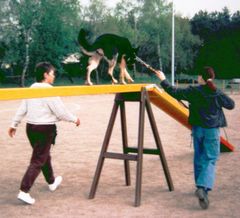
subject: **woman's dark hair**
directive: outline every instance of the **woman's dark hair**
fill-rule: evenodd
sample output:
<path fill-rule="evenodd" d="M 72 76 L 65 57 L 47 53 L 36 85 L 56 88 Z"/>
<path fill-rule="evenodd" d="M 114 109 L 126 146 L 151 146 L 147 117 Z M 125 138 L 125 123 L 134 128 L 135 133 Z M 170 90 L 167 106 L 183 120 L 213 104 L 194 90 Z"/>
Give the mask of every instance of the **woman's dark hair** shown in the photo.
<path fill-rule="evenodd" d="M 203 78 L 207 85 L 212 91 L 216 91 L 217 88 L 213 81 L 215 77 L 215 73 L 213 68 L 211 67 L 205 66 L 203 72 L 201 74 L 202 78 Z"/>
<path fill-rule="evenodd" d="M 44 73 L 48 73 L 52 70 L 55 71 L 55 69 L 52 64 L 51 64 L 48 62 L 41 62 L 37 64 L 36 65 L 35 70 L 34 74 L 35 72 L 36 81 L 39 82 L 43 81 L 44 79 Z"/>

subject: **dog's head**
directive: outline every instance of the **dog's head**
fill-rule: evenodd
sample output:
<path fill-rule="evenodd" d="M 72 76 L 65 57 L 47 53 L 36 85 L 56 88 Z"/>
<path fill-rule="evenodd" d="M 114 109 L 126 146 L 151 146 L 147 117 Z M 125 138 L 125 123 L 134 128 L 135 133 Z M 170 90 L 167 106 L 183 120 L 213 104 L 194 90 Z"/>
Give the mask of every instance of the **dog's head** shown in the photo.
<path fill-rule="evenodd" d="M 126 53 L 124 58 L 125 58 L 126 63 L 129 70 L 132 70 L 135 63 L 136 56 L 138 49 L 139 48 L 133 48 L 127 53 Z"/>

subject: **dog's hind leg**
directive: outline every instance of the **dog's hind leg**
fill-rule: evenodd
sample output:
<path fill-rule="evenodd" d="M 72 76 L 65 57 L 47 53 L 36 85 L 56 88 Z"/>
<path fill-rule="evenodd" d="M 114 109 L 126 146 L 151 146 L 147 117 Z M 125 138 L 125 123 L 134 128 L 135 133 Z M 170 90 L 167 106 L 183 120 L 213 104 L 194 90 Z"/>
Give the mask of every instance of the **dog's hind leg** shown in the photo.
<path fill-rule="evenodd" d="M 102 57 L 102 56 L 96 53 L 96 54 L 90 57 L 88 62 L 87 71 L 86 79 L 85 84 L 88 85 L 93 85 L 93 83 L 91 81 L 91 72 L 97 68 L 99 64 Z"/>

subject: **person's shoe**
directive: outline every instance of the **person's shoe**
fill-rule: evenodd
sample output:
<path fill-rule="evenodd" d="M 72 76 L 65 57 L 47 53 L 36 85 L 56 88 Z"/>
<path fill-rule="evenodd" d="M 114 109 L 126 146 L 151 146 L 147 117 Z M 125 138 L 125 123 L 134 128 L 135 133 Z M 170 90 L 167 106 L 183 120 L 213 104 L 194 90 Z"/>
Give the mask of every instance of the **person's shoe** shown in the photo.
<path fill-rule="evenodd" d="M 62 181 L 62 176 L 57 176 L 54 181 L 54 183 L 49 185 L 49 190 L 51 191 L 55 191 L 61 183 Z"/>
<path fill-rule="evenodd" d="M 198 198 L 199 200 L 199 204 L 202 209 L 208 209 L 209 205 L 209 202 L 207 192 L 202 188 L 198 188 L 195 193 L 195 194 Z"/>
<path fill-rule="evenodd" d="M 31 197 L 29 193 L 24 192 L 20 190 L 18 195 L 17 198 L 25 203 L 32 205 L 35 203 L 35 199 Z"/>

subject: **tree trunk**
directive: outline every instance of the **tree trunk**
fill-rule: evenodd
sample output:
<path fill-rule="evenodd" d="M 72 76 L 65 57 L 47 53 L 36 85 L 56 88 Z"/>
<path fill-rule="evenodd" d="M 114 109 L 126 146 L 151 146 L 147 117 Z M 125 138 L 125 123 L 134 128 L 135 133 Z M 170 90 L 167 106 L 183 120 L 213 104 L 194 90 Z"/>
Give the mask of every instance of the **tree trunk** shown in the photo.
<path fill-rule="evenodd" d="M 136 48 L 137 40 L 137 34 L 136 36 L 137 30 L 136 21 L 135 14 L 133 14 L 134 22 L 134 45 Z M 137 78 L 136 77 L 136 64 L 134 64 L 133 73 L 133 79 Z"/>
<path fill-rule="evenodd" d="M 25 61 L 21 77 L 21 87 L 25 87 L 25 80 L 26 74 L 29 64 L 29 58 L 30 60 L 29 55 L 29 36 L 30 30 L 27 30 L 25 34 L 25 44 L 26 42 L 25 47 Z"/>
<path fill-rule="evenodd" d="M 157 49 L 158 57 L 159 67 L 161 71 L 162 69 L 162 61 L 161 56 L 160 43 L 160 36 L 157 37 L 159 37 L 158 42 Z"/>

